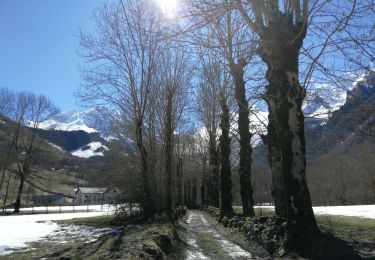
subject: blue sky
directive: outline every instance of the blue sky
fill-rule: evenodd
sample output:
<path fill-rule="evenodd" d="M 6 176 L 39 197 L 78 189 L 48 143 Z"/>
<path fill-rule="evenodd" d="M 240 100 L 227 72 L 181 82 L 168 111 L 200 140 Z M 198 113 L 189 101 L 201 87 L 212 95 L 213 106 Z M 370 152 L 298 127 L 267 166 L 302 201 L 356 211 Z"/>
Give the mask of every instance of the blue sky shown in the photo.
<path fill-rule="evenodd" d="M 5 87 L 16 90 L 28 90 L 38 94 L 42 94 L 50 98 L 57 106 L 63 110 L 77 107 L 74 91 L 78 89 L 81 81 L 78 66 L 80 62 L 80 58 L 76 52 L 79 46 L 78 34 L 79 30 L 89 31 L 93 29 L 93 25 L 90 19 L 92 11 L 104 0 L 0 0 L 0 87 Z"/>

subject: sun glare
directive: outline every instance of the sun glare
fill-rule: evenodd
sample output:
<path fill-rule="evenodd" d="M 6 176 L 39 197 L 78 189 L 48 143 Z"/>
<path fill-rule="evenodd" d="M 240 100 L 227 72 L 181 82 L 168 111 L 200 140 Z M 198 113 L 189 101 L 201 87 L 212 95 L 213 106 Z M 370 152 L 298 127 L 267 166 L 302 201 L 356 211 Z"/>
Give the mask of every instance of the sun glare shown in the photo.
<path fill-rule="evenodd" d="M 174 18 L 176 18 L 178 11 L 178 5 L 177 1 L 179 0 L 157 0 L 158 3 L 161 9 L 164 16 L 171 19 Z"/>

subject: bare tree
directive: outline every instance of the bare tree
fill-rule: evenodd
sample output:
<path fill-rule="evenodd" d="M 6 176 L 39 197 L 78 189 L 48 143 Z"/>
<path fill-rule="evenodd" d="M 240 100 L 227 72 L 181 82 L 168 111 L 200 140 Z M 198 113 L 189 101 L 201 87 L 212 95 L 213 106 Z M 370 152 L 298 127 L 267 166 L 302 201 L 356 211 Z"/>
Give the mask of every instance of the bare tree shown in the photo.
<path fill-rule="evenodd" d="M 164 138 L 164 144 L 165 166 L 164 168 L 166 181 L 165 186 L 166 190 L 165 194 L 166 202 L 166 211 L 171 212 L 174 206 L 173 175 L 173 159 L 175 143 L 175 131 L 183 122 L 183 116 L 188 100 L 188 93 L 187 88 L 190 87 L 192 75 L 192 63 L 191 65 L 184 50 L 181 45 L 170 43 L 166 43 L 163 51 L 159 60 L 157 85 L 153 91 L 157 99 L 158 104 L 157 109 L 161 123 L 162 130 Z"/>
<path fill-rule="evenodd" d="M 230 134 L 231 124 L 230 97 L 231 97 L 229 89 L 229 81 L 228 76 L 225 69 L 222 70 L 223 74 L 222 84 L 220 90 L 221 120 L 220 125 L 221 131 L 221 135 L 219 140 L 220 148 L 220 165 L 221 163 L 220 175 L 221 203 L 220 207 L 222 215 L 229 215 L 233 214 L 233 209 L 232 205 L 233 201 L 232 189 L 231 168 L 231 138 Z"/>
<path fill-rule="evenodd" d="M 222 68 L 228 71 L 233 79 L 234 96 L 237 103 L 237 111 L 238 115 L 237 120 L 240 149 L 239 154 L 239 158 L 240 192 L 244 215 L 254 216 L 254 211 L 253 206 L 254 202 L 253 197 L 253 189 L 251 181 L 252 150 L 251 143 L 252 134 L 249 121 L 250 109 L 247 93 L 245 76 L 246 72 L 246 67 L 252 59 L 255 53 L 256 42 L 253 36 L 248 33 L 247 26 L 240 15 L 232 8 L 233 1 L 229 0 L 223 1 L 191 1 L 191 6 L 190 11 L 196 27 L 203 27 L 188 35 L 192 38 L 193 45 L 199 45 L 202 53 L 219 58 L 223 64 L 228 65 Z"/>
<path fill-rule="evenodd" d="M 287 200 L 285 205 L 280 206 L 287 209 L 288 229 L 289 241 L 293 247 L 297 247 L 316 237 L 319 232 L 312 209 L 310 195 L 307 185 L 305 173 L 306 169 L 304 125 L 304 118 L 302 110 L 302 103 L 305 97 L 306 91 L 298 82 L 299 74 L 299 53 L 307 32 L 308 22 L 308 1 L 275 1 L 250 1 L 248 10 L 241 1 L 237 0 L 236 7 L 241 14 L 251 30 L 259 35 L 259 47 L 258 52 L 262 59 L 266 63 L 268 68 L 266 78 L 269 84 L 266 88 L 266 92 L 264 96 L 269 108 L 269 130 L 268 135 L 273 134 L 272 140 L 276 140 L 277 148 L 280 154 L 283 184 Z"/>
<path fill-rule="evenodd" d="M 160 44 L 161 29 L 159 15 L 150 1 L 137 1 L 120 2 L 109 5 L 104 5 L 95 12 L 94 17 L 97 32 L 95 36 L 81 33 L 82 56 L 85 60 L 86 66 L 82 69 L 86 84 L 80 91 L 80 98 L 86 102 L 108 104 L 116 108 L 120 113 L 123 120 L 123 125 L 127 128 L 127 132 L 132 134 L 138 148 L 140 156 L 140 164 L 144 196 L 144 211 L 146 216 L 151 216 L 155 211 L 155 204 L 150 183 L 150 174 L 148 153 L 146 148 L 144 132 L 145 122 L 145 115 L 149 100 L 150 89 L 154 84 L 157 63 L 155 58 Z"/>
<path fill-rule="evenodd" d="M 15 94 L 11 90 L 4 88 L 0 88 L 0 122 L 7 130 L 9 126 L 8 117 L 10 113 L 13 109 Z M 1 152 L 0 164 L 2 173 L 0 183 L 0 195 L 2 189 L 6 174 L 6 170 L 7 166 L 11 163 L 11 155 L 9 152 L 14 143 L 12 139 L 10 139 L 5 130 L 4 135 L 0 135 L 0 142 L 4 144 L 0 152 Z"/>
<path fill-rule="evenodd" d="M 37 96 L 28 92 L 21 92 L 16 94 L 15 98 L 13 111 L 11 113 L 11 119 L 15 121 L 12 133 L 13 142 L 11 153 L 14 155 L 16 163 L 15 169 L 10 168 L 9 170 L 15 173 L 20 182 L 18 189 L 14 212 L 18 214 L 21 203 L 21 196 L 23 191 L 24 183 L 36 182 L 39 177 L 34 168 L 36 163 L 35 161 L 43 143 L 43 141 L 38 138 L 39 123 L 49 118 L 58 112 L 58 109 L 54 106 L 50 100 L 43 96 Z"/>
<path fill-rule="evenodd" d="M 207 176 L 203 176 L 203 184 L 202 182 L 206 203 L 219 207 L 220 192 L 219 188 L 220 172 L 220 163 L 218 141 L 218 134 L 220 110 L 220 101 L 219 97 L 220 87 L 217 83 L 217 79 L 210 70 L 209 65 L 205 63 L 202 58 L 202 69 L 201 78 L 197 92 L 197 113 L 199 118 L 203 124 L 204 128 L 203 130 L 207 136 L 208 159 L 209 171 L 206 172 Z"/>

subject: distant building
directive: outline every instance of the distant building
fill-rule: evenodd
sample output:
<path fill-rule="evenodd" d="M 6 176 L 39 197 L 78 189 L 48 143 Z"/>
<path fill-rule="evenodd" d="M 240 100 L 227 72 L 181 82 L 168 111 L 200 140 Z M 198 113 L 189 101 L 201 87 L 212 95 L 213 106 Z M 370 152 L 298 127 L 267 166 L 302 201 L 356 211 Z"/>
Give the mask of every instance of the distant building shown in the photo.
<path fill-rule="evenodd" d="M 67 202 L 66 197 L 62 195 L 52 194 L 49 194 L 45 195 L 34 195 L 33 198 L 34 205 L 43 205 L 41 206 L 50 205 L 63 205 Z"/>
<path fill-rule="evenodd" d="M 93 188 L 83 187 L 79 187 L 75 189 L 76 200 L 75 198 L 74 203 L 77 205 L 83 205 L 102 204 L 115 203 L 117 199 L 120 194 L 120 190 L 116 188 Z"/>

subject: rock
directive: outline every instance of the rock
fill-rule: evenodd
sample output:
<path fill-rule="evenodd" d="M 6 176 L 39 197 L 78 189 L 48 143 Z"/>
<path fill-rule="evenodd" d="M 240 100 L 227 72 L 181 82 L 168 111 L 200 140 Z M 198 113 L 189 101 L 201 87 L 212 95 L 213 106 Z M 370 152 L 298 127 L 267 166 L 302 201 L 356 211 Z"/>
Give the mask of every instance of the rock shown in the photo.
<path fill-rule="evenodd" d="M 160 231 L 156 238 L 156 241 L 158 245 L 159 245 L 163 252 L 168 253 L 166 254 L 170 253 L 173 247 L 173 235 L 171 230 L 168 230 L 164 229 Z"/>
<path fill-rule="evenodd" d="M 272 254 L 273 256 L 274 251 L 275 253 L 276 247 L 276 242 L 277 241 L 271 240 L 267 242 L 265 248 L 271 256 Z"/>
<path fill-rule="evenodd" d="M 237 227 L 240 228 L 242 228 L 245 223 L 244 221 L 240 220 L 237 222 Z"/>
<path fill-rule="evenodd" d="M 228 218 L 224 216 L 222 219 L 222 223 L 224 227 L 228 227 L 228 222 L 229 224 Z"/>
<path fill-rule="evenodd" d="M 160 248 L 155 241 L 151 239 L 148 239 L 143 241 L 142 248 L 146 253 L 150 254 L 153 258 L 154 259 L 163 259 L 164 255 Z"/>
<path fill-rule="evenodd" d="M 254 236 L 258 236 L 260 234 L 260 230 L 259 229 L 254 227 L 251 232 L 252 235 Z"/>
<path fill-rule="evenodd" d="M 248 233 L 251 229 L 252 227 L 252 225 L 248 223 L 247 223 L 245 224 L 244 224 L 242 228 L 244 233 Z"/>
<path fill-rule="evenodd" d="M 284 251 L 286 250 L 282 247 L 278 249 L 277 253 L 277 257 L 281 257 L 280 258 L 285 256 L 286 251 Z"/>
<path fill-rule="evenodd" d="M 264 224 L 265 223 L 266 223 L 269 218 L 265 216 L 260 216 L 258 219 L 258 223 Z"/>

